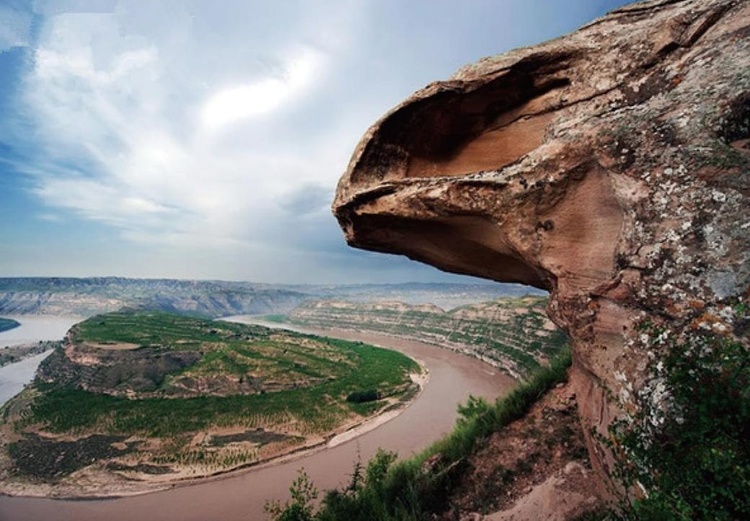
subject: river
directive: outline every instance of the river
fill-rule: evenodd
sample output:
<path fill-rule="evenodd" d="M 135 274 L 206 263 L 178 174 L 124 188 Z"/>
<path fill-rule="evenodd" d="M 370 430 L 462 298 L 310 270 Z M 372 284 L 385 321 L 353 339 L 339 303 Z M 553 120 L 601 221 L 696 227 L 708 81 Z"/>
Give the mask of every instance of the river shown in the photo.
<path fill-rule="evenodd" d="M 103 500 L 63 500 L 0 496 L 0 521 L 132 521 L 253 521 L 267 519 L 263 511 L 265 501 L 271 499 L 288 499 L 288 489 L 300 468 L 304 469 L 319 489 L 329 489 L 346 483 L 359 456 L 364 464 L 379 447 L 398 452 L 402 456 L 407 456 L 423 449 L 451 429 L 457 417 L 457 406 L 471 394 L 492 399 L 510 390 L 516 382 L 478 360 L 421 343 L 377 335 L 339 331 L 315 332 L 335 337 L 361 341 L 394 349 L 420 360 L 429 371 L 430 378 L 422 393 L 404 412 L 386 423 L 352 440 L 280 463 L 270 464 L 191 485 L 175 487 L 171 489 L 137 496 Z"/>
<path fill-rule="evenodd" d="M 82 319 L 73 317 L 43 316 L 10 316 L 21 324 L 20 326 L 0 333 L 0 349 L 19 344 L 34 343 L 47 340 L 53 341 L 62 339 L 70 327 Z M 50 353 L 46 352 L 0 368 L 0 406 L 21 391 L 25 385 L 32 381 L 38 365 Z"/>

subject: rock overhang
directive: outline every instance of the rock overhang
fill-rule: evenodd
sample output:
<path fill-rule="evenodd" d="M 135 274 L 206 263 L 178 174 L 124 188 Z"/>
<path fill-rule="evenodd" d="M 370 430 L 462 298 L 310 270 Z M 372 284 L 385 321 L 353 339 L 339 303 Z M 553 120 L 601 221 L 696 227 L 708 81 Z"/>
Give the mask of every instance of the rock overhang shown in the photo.
<path fill-rule="evenodd" d="M 696 310 L 750 294 L 750 232 L 746 201 L 750 191 L 750 4 L 733 0 L 651 0 L 624 7 L 558 40 L 468 65 L 447 81 L 432 83 L 396 107 L 366 132 L 339 184 L 333 208 L 350 245 L 364 249 L 402 254 L 445 270 L 501 281 L 520 282 L 551 291 L 549 315 L 571 335 L 581 395 L 582 416 L 602 430 L 643 384 L 651 355 L 633 326 L 646 319 L 666 323 L 679 335 Z"/>
<path fill-rule="evenodd" d="M 568 36 L 533 48 L 518 50 L 465 67 L 449 80 L 430 84 L 402 103 L 369 129 L 357 147 L 338 188 L 333 208 L 351 246 L 392 253 L 401 253 L 449 271 L 471 273 L 455 253 L 441 253 L 439 229 L 469 231 L 466 241 L 476 245 L 479 259 L 490 260 L 492 251 L 507 270 L 480 269 L 476 275 L 554 289 L 561 275 L 570 275 L 571 269 L 554 260 L 546 262 L 539 258 L 539 252 L 560 250 L 548 240 L 535 240 L 536 248 L 528 248 L 529 239 L 540 232 L 575 245 L 584 230 L 593 230 L 596 241 L 618 244 L 619 228 L 634 202 L 631 194 L 650 195 L 638 177 L 626 171 L 636 162 L 635 153 L 619 135 L 633 130 L 620 120 L 641 117 L 637 112 L 644 107 L 662 112 L 653 120 L 671 120 L 664 93 L 679 87 L 689 72 L 676 70 L 685 67 L 680 58 L 729 11 L 741 7 L 738 2 L 717 0 L 705 3 L 690 1 L 651 1 L 624 7 Z M 508 214 L 553 214 L 570 187 L 579 184 L 577 205 L 559 209 L 559 223 L 551 217 L 529 223 L 534 229 L 505 230 Z M 598 279 L 606 279 L 615 269 L 616 251 L 607 254 L 612 270 L 603 269 L 604 255 L 599 249 L 581 252 L 573 269 L 583 268 L 582 279 L 591 279 L 590 268 L 597 263 Z M 595 201 L 597 208 L 585 210 L 593 192 L 589 184 L 605 191 L 604 201 Z M 725 123 L 724 128 L 741 128 L 743 124 Z M 624 194 L 623 185 L 630 185 L 630 194 Z M 599 216 L 588 223 L 585 216 Z"/>

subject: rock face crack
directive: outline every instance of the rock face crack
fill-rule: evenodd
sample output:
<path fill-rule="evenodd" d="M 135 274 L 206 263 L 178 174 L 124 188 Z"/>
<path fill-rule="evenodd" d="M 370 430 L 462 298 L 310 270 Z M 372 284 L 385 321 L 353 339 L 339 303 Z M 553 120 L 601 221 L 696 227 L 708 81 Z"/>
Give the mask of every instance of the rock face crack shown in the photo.
<path fill-rule="evenodd" d="M 635 406 L 634 398 L 648 379 L 650 345 L 636 332 L 637 323 L 653 319 L 676 335 L 687 334 L 696 314 L 719 310 L 732 298 L 750 298 L 748 189 L 750 176 L 748 104 L 750 93 L 750 3 L 736 0 L 651 0 L 620 9 L 566 36 L 537 46 L 487 58 L 461 69 L 449 80 L 430 84 L 394 108 L 364 134 L 339 184 L 333 208 L 350 245 L 375 251 L 401 254 L 448 271 L 531 285 L 551 291 L 548 314 L 571 335 L 574 353 L 573 377 L 578 385 L 580 412 L 588 424 L 604 433 L 610 420 Z M 602 474 L 609 465 L 606 450 L 590 437 L 589 446 Z"/>

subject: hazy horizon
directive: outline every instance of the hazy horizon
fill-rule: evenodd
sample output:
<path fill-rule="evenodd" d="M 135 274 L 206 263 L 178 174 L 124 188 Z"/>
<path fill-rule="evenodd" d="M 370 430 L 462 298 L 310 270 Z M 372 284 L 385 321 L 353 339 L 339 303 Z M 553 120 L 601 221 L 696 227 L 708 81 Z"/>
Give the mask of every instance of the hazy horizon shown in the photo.
<path fill-rule="evenodd" d="M 454 276 L 403 258 L 355 250 L 347 246 L 329 208 L 336 184 L 363 132 L 388 110 L 417 89 L 483 57 L 558 37 L 628 1 L 618 0 L 417 1 L 232 2 L 166 1 L 148 3 L 111 0 L 0 1 L 0 118 L 0 214 L 5 224 L 0 230 L 0 277 L 119 277 L 241 281 L 282 284 L 437 282 L 482 282 L 471 278 Z"/>
<path fill-rule="evenodd" d="M 444 284 L 463 285 L 494 285 L 499 284 L 534 288 L 520 283 L 500 283 L 486 279 L 471 277 L 456 277 L 456 279 L 423 282 L 412 280 L 397 282 L 359 282 L 355 281 L 339 283 L 313 282 L 296 283 L 284 282 L 261 282 L 250 280 L 211 278 L 187 278 L 154 276 L 134 277 L 109 274 L 111 275 L 77 276 L 68 276 L 48 275 L 40 276 L 30 275 L 6 276 L 0 275 L 0 280 L 30 279 L 49 280 L 80 280 L 111 279 L 145 281 L 165 280 L 183 282 L 192 282 L 252 284 L 276 286 L 328 286 L 349 285 L 353 286 L 370 285 L 380 286 L 387 285 L 407 285 L 412 284 L 417 285 L 421 284 L 428 285 Z"/>

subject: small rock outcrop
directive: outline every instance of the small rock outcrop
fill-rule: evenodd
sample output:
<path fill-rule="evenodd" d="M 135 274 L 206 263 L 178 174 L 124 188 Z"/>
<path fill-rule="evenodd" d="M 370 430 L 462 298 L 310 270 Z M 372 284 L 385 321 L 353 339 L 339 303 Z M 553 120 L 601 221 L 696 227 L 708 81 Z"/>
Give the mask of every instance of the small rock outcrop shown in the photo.
<path fill-rule="evenodd" d="M 650 371 L 660 356 L 653 336 L 643 332 L 643 323 L 657 323 L 664 334 L 682 338 L 695 330 L 709 330 L 747 343 L 747 316 L 743 316 L 750 290 L 750 2 L 738 0 L 650 0 L 623 7 L 567 36 L 536 46 L 485 59 L 459 70 L 451 79 L 430 84 L 387 113 L 364 134 L 339 185 L 333 209 L 349 243 L 358 248 L 406 255 L 444 270 L 508 282 L 520 282 L 550 291 L 549 316 L 572 337 L 574 356 L 572 375 L 587 432 L 591 426 L 604 433 L 614 418 L 637 409 L 637 398 L 651 384 Z M 589 448 L 601 475 L 608 474 L 608 457 L 595 437 L 588 438 Z"/>

